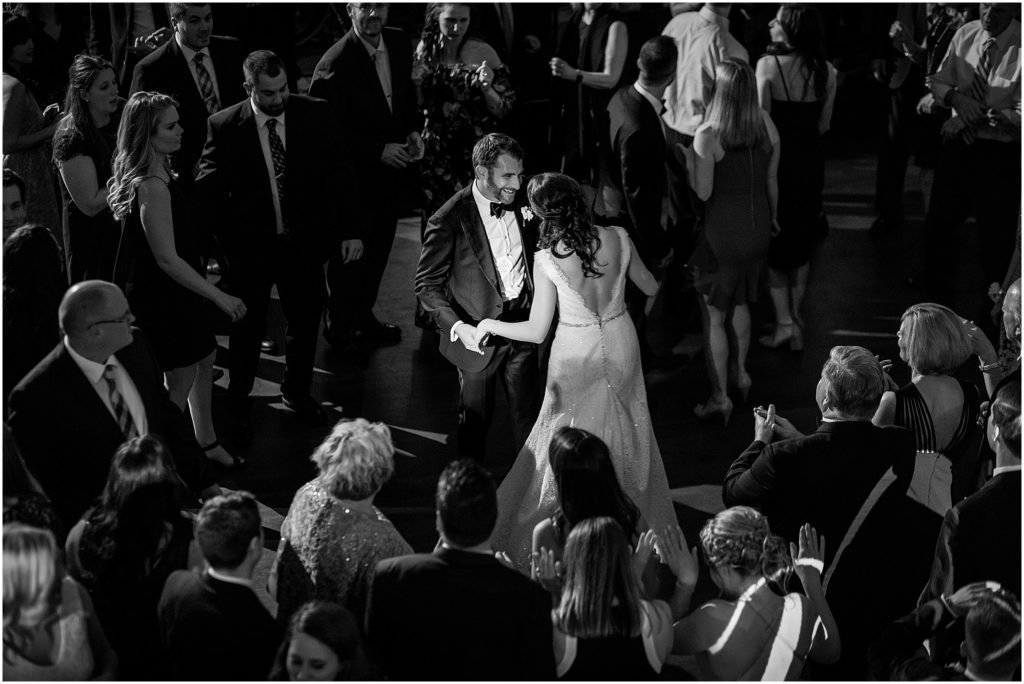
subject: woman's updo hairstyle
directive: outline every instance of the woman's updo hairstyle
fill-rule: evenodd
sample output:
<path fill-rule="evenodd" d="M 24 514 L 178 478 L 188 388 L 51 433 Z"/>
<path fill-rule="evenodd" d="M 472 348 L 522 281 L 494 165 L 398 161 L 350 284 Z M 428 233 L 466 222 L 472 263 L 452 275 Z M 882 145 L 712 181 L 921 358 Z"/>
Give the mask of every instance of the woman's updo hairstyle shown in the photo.
<path fill-rule="evenodd" d="M 598 277 L 602 275 L 596 268 L 596 254 L 601 245 L 596 228 L 593 224 L 579 182 L 562 173 L 542 173 L 532 178 L 528 185 L 528 197 L 533 211 L 541 221 L 538 246 L 543 249 L 550 248 L 553 255 L 558 258 L 565 258 L 574 253 L 581 260 L 584 277 Z M 557 247 L 561 243 L 566 248 L 567 252 L 560 252 Z"/>
<path fill-rule="evenodd" d="M 700 535 L 705 560 L 710 567 L 730 567 L 745 576 L 759 574 L 782 587 L 793 567 L 785 539 L 771 534 L 767 518 L 754 509 L 746 506 L 735 506 L 719 513 L 705 524 Z"/>

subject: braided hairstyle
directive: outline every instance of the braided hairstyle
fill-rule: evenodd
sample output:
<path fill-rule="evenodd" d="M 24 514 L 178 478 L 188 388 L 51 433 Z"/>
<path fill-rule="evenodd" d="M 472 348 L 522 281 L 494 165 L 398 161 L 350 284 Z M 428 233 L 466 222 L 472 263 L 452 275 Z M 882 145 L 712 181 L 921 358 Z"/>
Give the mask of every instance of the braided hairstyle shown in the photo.
<path fill-rule="evenodd" d="M 757 573 L 781 587 L 794 567 L 784 538 L 771 534 L 767 518 L 755 509 L 745 506 L 735 506 L 719 513 L 705 524 L 700 535 L 705 560 L 709 567 L 730 567 L 746 578 Z"/>
<path fill-rule="evenodd" d="M 569 176 L 559 173 L 542 173 L 532 178 L 528 185 L 528 197 L 533 211 L 541 221 L 538 244 L 541 249 L 549 248 L 555 257 L 563 259 L 574 253 L 581 261 L 584 277 L 602 277 L 596 266 L 605 266 L 596 262 L 596 254 L 601 244 L 597 229 L 593 224 L 579 184 Z M 567 251 L 559 252 L 558 244 L 563 245 Z"/>

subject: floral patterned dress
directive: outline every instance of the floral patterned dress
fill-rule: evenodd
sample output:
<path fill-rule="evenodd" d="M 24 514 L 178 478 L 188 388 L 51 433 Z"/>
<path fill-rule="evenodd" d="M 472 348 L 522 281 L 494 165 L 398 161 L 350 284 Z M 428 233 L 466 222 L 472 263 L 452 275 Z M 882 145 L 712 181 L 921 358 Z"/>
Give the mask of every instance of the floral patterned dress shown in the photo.
<path fill-rule="evenodd" d="M 458 191 L 469 183 L 473 176 L 471 157 L 473 146 L 480 137 L 497 129 L 498 119 L 488 109 L 475 72 L 478 67 L 459 63 L 447 65 L 438 61 L 426 64 L 429 69 L 422 83 L 423 105 L 425 120 L 422 138 L 426 150 L 421 167 L 426 216 L 430 216 Z M 494 69 L 493 89 L 500 95 L 504 111 L 508 112 L 515 100 L 515 94 L 510 81 L 508 68 L 503 65 Z"/>

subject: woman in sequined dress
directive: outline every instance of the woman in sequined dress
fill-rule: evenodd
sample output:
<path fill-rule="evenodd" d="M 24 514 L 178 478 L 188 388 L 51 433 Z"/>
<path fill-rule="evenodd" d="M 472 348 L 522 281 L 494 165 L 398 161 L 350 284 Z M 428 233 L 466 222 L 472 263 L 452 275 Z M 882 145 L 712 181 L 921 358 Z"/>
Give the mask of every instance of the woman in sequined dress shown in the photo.
<path fill-rule="evenodd" d="M 379 560 L 412 553 L 412 549 L 390 522 L 373 504 L 374 497 L 394 473 L 394 450 L 389 429 L 383 423 L 372 423 L 361 419 L 340 421 L 310 458 L 318 465 L 319 476 L 298 489 L 281 528 L 281 539 L 275 564 L 268 584 L 272 595 L 276 594 L 279 620 L 286 620 L 307 601 L 317 599 L 337 602 L 362 617 L 369 577 Z"/>
<path fill-rule="evenodd" d="M 627 275 L 648 297 L 657 293 L 658 284 L 639 258 L 624 228 L 599 228 L 592 224 L 580 184 L 564 174 L 546 173 L 534 177 L 527 188 L 532 212 L 540 219 L 540 238 L 534 264 L 534 297 L 529 320 L 518 324 L 486 319 L 479 324 L 478 331 L 516 340 L 539 343 L 547 337 L 557 303 L 559 318 L 549 358 L 545 394 L 539 417 L 517 459 L 498 489 L 499 515 L 492 541 L 495 549 L 505 550 L 518 568 L 528 571 L 533 532 L 538 523 L 554 514 L 558 506 L 558 486 L 549 459 L 549 446 L 557 429 L 568 424 L 594 434 L 608 446 L 616 476 L 626 494 L 654 530 L 677 524 L 661 457 L 650 418 L 635 329 L 624 307 L 624 288 Z"/>

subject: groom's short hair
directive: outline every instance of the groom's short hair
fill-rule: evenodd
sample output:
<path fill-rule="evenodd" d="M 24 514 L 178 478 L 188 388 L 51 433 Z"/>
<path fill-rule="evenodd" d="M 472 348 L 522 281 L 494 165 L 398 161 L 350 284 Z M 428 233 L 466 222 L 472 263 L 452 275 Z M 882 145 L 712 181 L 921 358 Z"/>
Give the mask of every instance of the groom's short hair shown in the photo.
<path fill-rule="evenodd" d="M 490 537 L 497 519 L 497 501 L 495 485 L 488 472 L 480 465 L 470 459 L 459 459 L 448 465 L 440 476 L 436 492 L 436 506 L 443 534 L 447 541 L 457 546 L 467 548 L 481 544 Z"/>
<path fill-rule="evenodd" d="M 472 160 L 474 169 L 480 166 L 490 170 L 495 167 L 499 158 L 503 154 L 507 154 L 522 162 L 524 158 L 524 151 L 518 142 L 509 136 L 501 133 L 491 133 L 478 140 L 473 149 Z"/>

